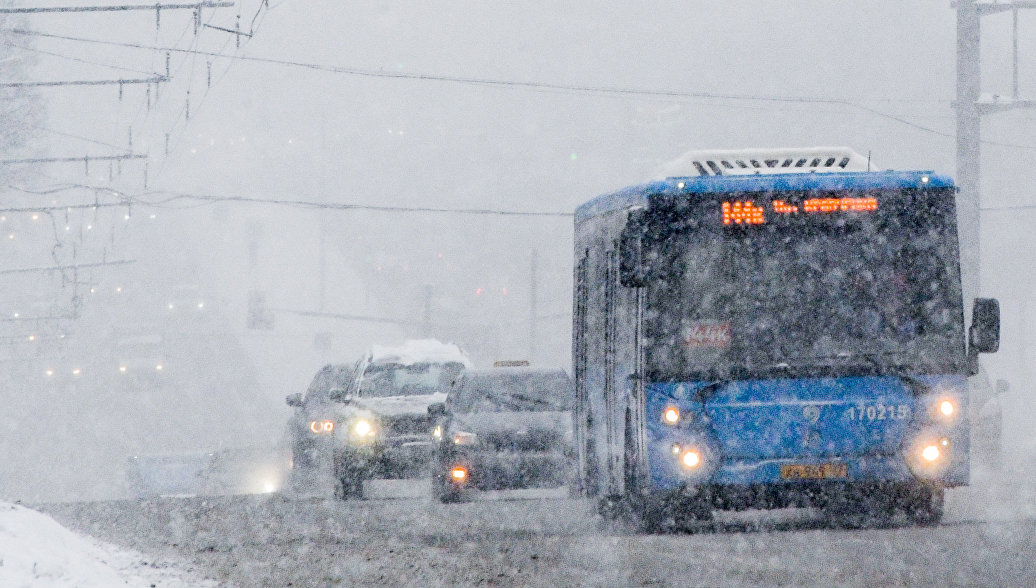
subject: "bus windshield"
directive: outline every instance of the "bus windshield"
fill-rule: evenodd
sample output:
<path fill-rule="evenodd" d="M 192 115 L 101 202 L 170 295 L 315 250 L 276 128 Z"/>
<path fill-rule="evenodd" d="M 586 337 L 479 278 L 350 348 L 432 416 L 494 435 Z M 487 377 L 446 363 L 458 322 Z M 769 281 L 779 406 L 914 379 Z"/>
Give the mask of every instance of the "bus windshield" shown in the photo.
<path fill-rule="evenodd" d="M 863 195 L 880 203 L 876 210 L 807 214 L 771 214 L 759 223 L 725 224 L 711 220 L 727 199 L 708 200 L 665 215 L 664 237 L 653 246 L 655 277 L 646 294 L 645 329 L 650 341 L 646 357 L 652 379 L 717 379 L 795 375 L 850 375 L 854 373 L 944 373 L 958 369 L 963 360 L 963 320 L 952 193 L 887 191 Z M 801 210 L 802 199 L 817 196 L 781 194 L 780 206 Z M 772 199 L 773 194 L 739 195 L 740 201 Z M 860 194 L 836 195 L 854 201 Z"/>

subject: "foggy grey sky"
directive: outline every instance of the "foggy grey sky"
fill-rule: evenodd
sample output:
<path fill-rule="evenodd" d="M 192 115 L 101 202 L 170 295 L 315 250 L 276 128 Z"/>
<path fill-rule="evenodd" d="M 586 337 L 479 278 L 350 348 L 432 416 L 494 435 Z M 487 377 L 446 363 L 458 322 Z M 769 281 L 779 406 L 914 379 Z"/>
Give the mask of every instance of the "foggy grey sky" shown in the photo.
<path fill-rule="evenodd" d="M 690 149 L 830 145 L 850 145 L 884 167 L 954 172 L 955 86 L 955 14 L 946 0 L 846 2 L 812 1 L 658 2 L 552 2 L 274 0 L 257 15 L 255 36 L 236 51 L 232 37 L 209 28 L 194 36 L 189 12 L 164 12 L 157 32 L 154 14 L 35 15 L 23 20 L 31 29 L 52 34 L 377 71 L 605 88 L 849 101 L 936 131 L 931 133 L 848 104 L 762 100 L 652 97 L 373 77 L 173 52 L 171 83 L 161 85 L 158 101 L 146 108 L 144 86 L 110 87 L 44 90 L 49 129 L 124 146 L 132 129 L 134 152 L 149 153 L 148 190 L 377 205 L 482 208 L 567 212 L 595 195 L 645 180 L 663 163 Z M 496 325 L 511 336 L 495 351 L 513 356 L 526 351 L 528 301 L 530 250 L 540 253 L 540 312 L 545 315 L 570 312 L 571 226 L 569 219 L 327 212 L 228 203 L 180 210 L 156 209 L 168 221 L 157 240 L 145 228 L 107 247 L 116 256 L 137 257 L 175 283 L 194 273 L 228 303 L 233 324 L 240 324 L 248 288 L 263 288 L 278 307 L 316 309 L 320 222 L 329 232 L 325 304 L 331 311 L 420 316 L 419 288 L 434 283 L 440 315 Z M 984 214 L 984 294 L 1000 297 L 1004 305 L 1004 342 L 999 355 L 983 358 L 993 375 L 1022 384 L 1033 380 L 1034 329 L 1032 224 L 1036 212 Z M 985 206 L 1032 205 L 1036 191 L 1036 111 L 986 117 L 984 139 L 1031 146 L 1027 149 L 986 146 L 983 156 Z M 31 75 L 38 80 L 136 77 L 165 72 L 165 53 L 40 37 L 14 36 L 11 41 L 65 57 L 40 53 Z M 1010 15 L 984 20 L 984 91 L 1010 92 Z M 264 370 L 266 397 L 279 402 L 287 386 L 304 386 L 318 357 L 282 357 L 290 371 Z M 1021 94 L 1036 97 L 1036 10 L 1021 15 Z M 45 188 L 69 182 L 108 186 L 108 166 L 94 165 L 87 179 L 80 164 L 47 167 L 30 185 Z M 42 131 L 26 152 L 65 156 L 113 153 L 111 148 Z M 568 364 L 568 318 L 542 325 L 541 362 Z M 338 350 L 348 361 L 375 337 L 404 337 L 403 331 L 336 325 L 330 328 L 350 339 Z M 129 161 L 110 186 L 129 194 L 143 194 L 143 165 Z M 238 8 L 204 12 L 204 23 L 233 28 Z M 246 245 L 252 230 L 260 233 L 260 267 L 248 267 Z M 470 295 L 478 287 L 509 294 L 477 306 Z M 247 29 L 261 0 L 240 2 L 241 26 Z M 399 271 L 372 296 L 371 275 Z M 1031 388 L 1016 408 L 1034 408 Z M 297 325 L 307 343 L 312 324 Z M 184 118 L 190 90 L 190 121 Z"/>

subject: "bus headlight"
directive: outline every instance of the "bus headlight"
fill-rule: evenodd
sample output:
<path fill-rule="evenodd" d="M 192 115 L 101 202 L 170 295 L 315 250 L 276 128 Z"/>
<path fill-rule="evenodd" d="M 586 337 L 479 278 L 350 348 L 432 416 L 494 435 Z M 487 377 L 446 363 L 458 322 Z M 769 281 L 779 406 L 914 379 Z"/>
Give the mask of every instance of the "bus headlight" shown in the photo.
<path fill-rule="evenodd" d="M 700 451 L 696 448 L 692 448 L 683 452 L 681 459 L 681 464 L 688 469 L 696 469 L 702 465 L 702 456 Z"/>
<path fill-rule="evenodd" d="M 936 407 L 936 412 L 940 418 L 948 420 L 956 417 L 958 409 L 956 403 L 949 399 L 943 399 L 938 401 Z"/>
<path fill-rule="evenodd" d="M 662 416 L 663 420 L 666 424 L 673 425 L 677 424 L 680 420 L 680 412 L 678 408 L 673 406 L 668 406 L 663 412 Z"/>
<path fill-rule="evenodd" d="M 925 436 L 918 439 L 906 452 L 906 461 L 912 472 L 916 475 L 922 477 L 930 477 L 942 474 L 949 465 L 951 452 L 951 441 L 945 437 L 937 437 Z"/>
<path fill-rule="evenodd" d="M 922 459 L 928 462 L 935 462 L 943 455 L 937 444 L 932 444 L 924 447 L 921 451 L 921 455 Z"/>
<path fill-rule="evenodd" d="M 717 453 L 713 448 L 713 444 L 699 437 L 683 443 L 674 443 L 669 447 L 673 462 L 677 469 L 676 473 L 682 478 L 693 483 L 700 483 L 710 478 L 715 472 L 719 465 L 720 460 Z"/>

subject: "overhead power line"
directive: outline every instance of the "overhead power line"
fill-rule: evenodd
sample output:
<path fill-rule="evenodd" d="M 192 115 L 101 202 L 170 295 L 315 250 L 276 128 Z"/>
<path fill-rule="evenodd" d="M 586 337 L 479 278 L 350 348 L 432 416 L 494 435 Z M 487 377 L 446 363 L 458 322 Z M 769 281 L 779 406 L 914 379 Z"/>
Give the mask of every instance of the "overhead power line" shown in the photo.
<path fill-rule="evenodd" d="M 90 138 L 65 132 L 55 130 L 50 128 L 37 125 L 29 125 L 33 128 L 60 136 L 79 140 L 123 151 L 130 151 L 126 147 L 120 146 Z"/>
<path fill-rule="evenodd" d="M 133 159 L 146 159 L 148 156 L 144 154 L 135 154 L 129 153 L 120 155 L 98 156 L 65 157 L 43 158 L 12 159 L 0 160 L 0 165 L 47 163 L 73 162 L 110 161 Z"/>
<path fill-rule="evenodd" d="M 22 29 L 7 29 L 12 33 L 38 36 L 73 41 L 118 46 L 145 50 L 182 53 L 224 58 L 234 60 L 302 68 L 317 71 L 364 77 L 429 81 L 540 91 L 570 92 L 606 96 L 628 96 L 650 98 L 693 99 L 740 101 L 775 103 L 794 103 L 834 105 L 857 109 L 910 127 L 920 131 L 948 138 L 955 138 L 955 134 L 912 122 L 901 116 L 863 105 L 861 101 L 838 98 L 678 91 L 567 84 L 522 80 L 512 80 L 366 69 L 271 58 L 240 55 L 228 55 L 207 51 L 116 42 L 29 31 Z M 1036 151 L 1036 145 L 1028 145 L 989 141 L 982 141 L 987 144 Z M 891 102 L 897 100 L 882 99 Z"/>
<path fill-rule="evenodd" d="M 159 205 L 181 200 L 191 200 L 209 203 L 243 203 L 330 210 L 352 210 L 409 213 L 434 213 L 447 214 L 546 217 L 568 218 L 574 215 L 570 212 L 505 210 L 499 209 L 420 207 L 373 205 L 278 199 L 267 199 L 239 196 L 225 196 L 155 191 L 132 197 L 132 201 L 141 204 Z M 140 196 L 149 196 L 152 195 L 167 195 L 165 199 L 158 201 L 141 199 Z"/>
<path fill-rule="evenodd" d="M 90 12 L 131 11 L 146 10 L 153 11 L 189 9 L 234 7 L 234 2 L 201 2 L 188 4 L 171 4 L 129 5 L 85 6 L 55 7 L 0 8 L 0 14 L 62 13 L 77 12 Z"/>
<path fill-rule="evenodd" d="M 323 318 L 328 318 L 351 321 L 370 322 L 403 325 L 415 325 L 419 322 L 405 320 L 388 318 L 346 314 L 324 312 L 297 310 L 282 308 L 270 308 L 269 310 L 275 312 L 292 314 L 300 316 Z"/>
<path fill-rule="evenodd" d="M 71 61 L 117 70 L 147 75 L 160 75 L 152 71 L 147 71 L 87 60 L 81 58 L 43 50 L 33 47 L 23 46 L 8 42 L 1 43 L 6 46 L 18 49 L 37 53 Z"/>
<path fill-rule="evenodd" d="M 163 207 L 177 201 L 196 201 L 204 204 L 227 203 L 236 203 L 266 205 L 312 209 L 412 213 L 541 217 L 571 218 L 574 213 L 551 211 L 529 211 L 494 209 L 392 206 L 325 202 L 301 200 L 269 199 L 239 196 L 227 196 L 157 191 L 134 194 L 123 193 L 110 188 L 75 184 L 70 184 L 47 190 L 33 190 L 11 185 L 5 187 L 28 193 L 47 194 L 72 190 L 88 190 L 120 198 L 118 203 L 101 203 L 60 206 L 1 208 L 0 213 L 26 213 L 83 209 L 140 206 Z M 160 199 L 153 198 L 165 196 Z"/>
<path fill-rule="evenodd" d="M 121 85 L 137 84 L 155 84 L 168 82 L 170 78 L 163 76 L 156 76 L 151 78 L 131 79 L 101 80 L 76 80 L 54 81 L 36 81 L 0 82 L 0 87 L 38 87 L 71 86 Z"/>
<path fill-rule="evenodd" d="M 77 264 L 49 266 L 45 267 L 20 268 L 16 269 L 0 269 L 0 274 L 35 273 L 42 273 L 54 271 L 60 271 L 72 269 L 77 269 L 98 267 L 133 264 L 137 260 L 116 260 L 111 261 Z"/>

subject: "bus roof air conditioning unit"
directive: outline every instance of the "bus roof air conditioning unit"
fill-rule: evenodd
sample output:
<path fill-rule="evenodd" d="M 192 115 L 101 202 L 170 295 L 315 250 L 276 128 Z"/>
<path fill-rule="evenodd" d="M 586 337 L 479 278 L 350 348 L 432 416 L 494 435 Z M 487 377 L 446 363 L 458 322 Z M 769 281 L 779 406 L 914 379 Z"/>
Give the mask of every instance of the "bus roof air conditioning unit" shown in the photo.
<path fill-rule="evenodd" d="M 659 178 L 703 176 L 809 173 L 865 172 L 878 169 L 868 158 L 847 147 L 811 147 L 807 148 L 792 148 L 690 151 L 664 166 Z"/>

